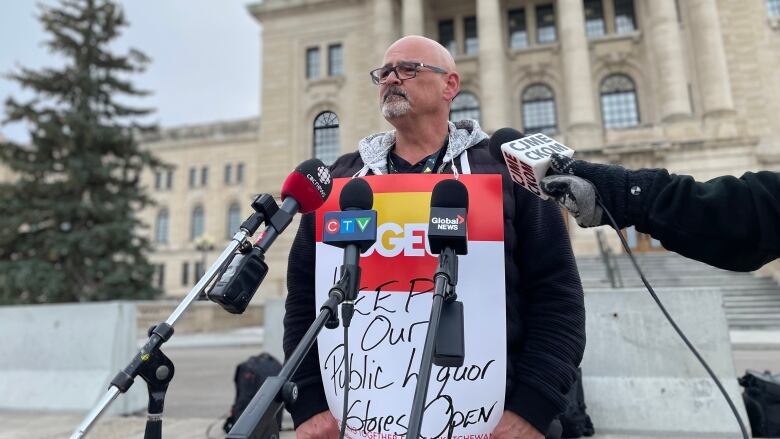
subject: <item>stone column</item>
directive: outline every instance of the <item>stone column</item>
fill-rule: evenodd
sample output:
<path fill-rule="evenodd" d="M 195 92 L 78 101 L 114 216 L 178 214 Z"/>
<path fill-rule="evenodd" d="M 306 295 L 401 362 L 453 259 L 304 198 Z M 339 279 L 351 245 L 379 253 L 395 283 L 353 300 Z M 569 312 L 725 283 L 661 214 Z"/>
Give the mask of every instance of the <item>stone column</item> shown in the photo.
<path fill-rule="evenodd" d="M 402 0 L 402 35 L 424 35 L 424 0 Z"/>
<path fill-rule="evenodd" d="M 480 104 L 483 128 L 492 132 L 500 128 L 512 125 L 508 115 L 508 103 L 512 98 L 507 98 L 509 85 L 507 80 L 505 48 L 506 44 L 499 0 L 477 0 L 477 28 L 479 44 L 479 61 L 481 100 Z"/>
<path fill-rule="evenodd" d="M 374 58 L 377 58 L 377 68 L 382 57 L 387 48 L 396 40 L 397 36 L 394 27 L 394 13 L 393 0 L 374 0 L 374 21 L 373 19 L 375 53 Z"/>
<path fill-rule="evenodd" d="M 584 22 L 584 8 L 582 0 L 557 0 L 555 10 L 557 17 L 557 31 L 560 37 L 561 55 L 561 60 L 563 67 L 563 91 L 565 98 L 561 103 L 566 105 L 566 112 L 568 119 L 567 131 L 571 139 L 566 142 L 578 143 L 577 139 L 581 131 L 592 132 L 598 130 L 589 51 Z M 583 142 L 589 146 L 597 140 L 593 138 Z"/>
<path fill-rule="evenodd" d="M 730 82 L 716 0 L 687 0 L 683 3 L 689 8 L 690 26 L 694 58 L 698 75 L 704 118 L 718 117 L 733 114 L 734 106 Z"/>
<path fill-rule="evenodd" d="M 653 51 L 657 82 L 659 86 L 661 117 L 662 122 L 670 122 L 684 119 L 690 116 L 691 112 L 687 81 L 684 66 L 685 60 L 683 59 L 681 38 L 675 0 L 650 0 L 645 3 L 648 11 L 648 38 Z"/>
<path fill-rule="evenodd" d="M 370 68 L 380 67 L 382 63 L 384 54 L 388 48 L 398 37 L 395 20 L 395 9 L 393 4 L 393 0 L 374 0 L 374 14 L 373 25 L 375 38 L 373 43 L 374 53 L 370 55 L 373 62 Z M 376 115 L 376 125 L 372 128 L 372 132 L 383 131 L 390 129 L 390 125 L 386 122 L 379 108 L 379 99 L 376 89 L 372 97 L 372 102 L 376 103 L 371 108 Z M 368 75 L 365 76 L 366 80 L 368 80 Z"/>

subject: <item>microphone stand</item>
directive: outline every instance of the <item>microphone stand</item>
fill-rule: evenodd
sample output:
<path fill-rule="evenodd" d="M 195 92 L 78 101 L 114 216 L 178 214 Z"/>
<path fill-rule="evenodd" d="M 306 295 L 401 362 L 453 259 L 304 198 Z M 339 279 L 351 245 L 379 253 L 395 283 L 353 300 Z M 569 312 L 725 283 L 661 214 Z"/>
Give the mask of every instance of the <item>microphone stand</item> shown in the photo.
<path fill-rule="evenodd" d="M 270 224 L 278 211 L 276 203 L 270 195 L 262 194 L 251 204 L 255 211 L 240 227 L 239 231 L 233 236 L 229 244 L 168 318 L 166 321 L 150 328 L 148 340 L 132 359 L 129 364 L 114 377 L 108 390 L 86 416 L 75 432 L 71 435 L 70 439 L 79 439 L 85 436 L 120 393 L 126 393 L 134 382 L 135 377 L 140 375 L 147 383 L 149 395 L 147 422 L 144 439 L 161 439 L 162 431 L 162 415 L 165 395 L 169 382 L 173 379 L 174 367 L 172 361 L 159 349 L 173 334 L 175 324 L 191 304 L 203 294 L 211 282 L 228 264 L 238 248 L 248 244 L 247 239 L 265 222 Z"/>
<path fill-rule="evenodd" d="M 434 277 L 434 290 L 432 307 L 423 351 L 421 359 L 410 417 L 408 432 L 406 436 L 409 439 L 416 439 L 420 436 L 420 432 L 431 371 L 434 360 L 434 351 L 444 302 L 448 303 L 456 299 L 455 288 L 457 284 L 458 262 L 458 257 L 454 250 L 448 246 L 443 249 L 438 257 L 438 265 Z"/>
<path fill-rule="evenodd" d="M 319 315 L 311 325 L 292 354 L 287 360 L 279 374 L 273 377 L 268 377 L 256 393 L 225 438 L 230 439 L 279 439 L 279 427 L 277 421 L 277 415 L 285 404 L 291 405 L 298 399 L 298 389 L 296 384 L 290 380 L 313 345 L 322 328 L 334 329 L 339 326 L 338 313 L 338 306 L 348 298 L 351 290 L 359 281 L 359 269 L 357 273 L 347 265 L 342 265 L 340 278 L 334 286 L 330 289 L 328 298 L 321 307 Z M 357 274 L 358 280 L 354 280 Z"/>

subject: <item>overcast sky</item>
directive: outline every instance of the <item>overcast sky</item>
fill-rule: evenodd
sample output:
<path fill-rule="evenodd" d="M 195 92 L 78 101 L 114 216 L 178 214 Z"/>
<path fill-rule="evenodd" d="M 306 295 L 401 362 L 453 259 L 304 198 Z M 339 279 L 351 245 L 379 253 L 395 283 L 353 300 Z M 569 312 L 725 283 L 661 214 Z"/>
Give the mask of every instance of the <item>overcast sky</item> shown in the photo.
<path fill-rule="evenodd" d="M 260 67 L 261 58 L 260 26 L 248 13 L 246 5 L 257 1 L 245 0 L 120 0 L 130 24 L 118 39 L 117 49 L 136 48 L 147 54 L 152 60 L 145 72 L 134 77 L 136 87 L 151 90 L 153 94 L 139 102 L 157 110 L 151 119 L 164 127 L 255 116 L 259 114 Z M 38 11 L 34 0 L 15 0 L 3 2 L 0 18 L 0 85 L 0 104 L 10 95 L 22 100 L 31 96 L 3 76 L 19 66 L 31 67 L 56 66 L 60 62 L 41 45 L 48 37 L 35 17 Z M 0 131 L 6 138 L 25 142 L 28 138 L 24 124 L 0 125 Z M 5 118 L 4 106 L 0 105 L 0 120 Z M 42 0 L 46 4 L 55 4 L 55 0 Z"/>

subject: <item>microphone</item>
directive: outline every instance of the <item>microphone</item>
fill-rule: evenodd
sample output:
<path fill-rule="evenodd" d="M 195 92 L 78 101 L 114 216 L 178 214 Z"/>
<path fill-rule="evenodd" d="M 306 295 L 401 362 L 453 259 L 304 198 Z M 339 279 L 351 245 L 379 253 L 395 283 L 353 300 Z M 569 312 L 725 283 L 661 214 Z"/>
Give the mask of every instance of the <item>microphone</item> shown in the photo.
<path fill-rule="evenodd" d="M 298 165 L 292 173 L 287 176 L 281 189 L 282 205 L 277 208 L 276 203 L 270 195 L 264 194 L 257 197 L 251 205 L 255 211 L 262 214 L 267 226 L 262 232 L 254 245 L 241 247 L 207 296 L 211 300 L 219 304 L 230 313 L 237 314 L 243 313 L 268 272 L 268 267 L 264 260 L 264 254 L 279 235 L 290 223 L 297 212 L 306 213 L 312 212 L 321 206 L 329 196 L 332 188 L 332 178 L 326 165 L 318 159 L 309 159 Z M 247 227 L 242 223 L 242 229 Z"/>
<path fill-rule="evenodd" d="M 344 249 L 343 264 L 340 268 L 340 278 L 329 292 L 329 297 L 342 298 L 341 312 L 344 331 L 343 358 L 345 371 L 343 412 L 339 438 L 345 437 L 349 397 L 351 369 L 351 357 L 349 353 L 349 338 L 348 331 L 354 312 L 354 305 L 360 285 L 361 270 L 359 264 L 359 254 L 364 252 L 376 241 L 377 227 L 377 213 L 373 209 L 373 190 L 363 178 L 353 178 L 342 189 L 339 200 L 340 212 L 329 212 L 324 215 L 323 243 Z M 325 325 L 330 329 L 336 328 L 340 322 L 333 311 Z"/>
<path fill-rule="evenodd" d="M 462 303 L 457 301 L 456 290 L 458 271 L 458 255 L 467 253 L 467 230 L 468 192 L 464 184 L 457 180 L 447 179 L 436 184 L 431 195 L 428 239 L 431 252 L 438 255 L 438 265 L 433 277 L 434 287 L 430 316 L 425 340 L 410 415 L 406 438 L 419 438 L 433 363 L 442 367 L 453 367 L 462 366 L 465 357 L 464 346 L 463 310 Z M 450 428 L 451 435 L 454 424 Z"/>
<path fill-rule="evenodd" d="M 554 153 L 571 158 L 575 151 L 541 133 L 526 136 L 522 133 L 512 128 L 501 128 L 495 132 L 491 138 L 489 147 L 491 155 L 498 161 L 506 164 L 513 181 L 546 201 L 549 197 L 540 189 L 540 180 L 545 177 L 550 167 L 550 158 Z"/>
<path fill-rule="evenodd" d="M 344 249 L 343 264 L 341 268 L 341 278 L 334 287 L 342 292 L 345 299 L 342 308 L 344 326 L 349 326 L 352 315 L 352 305 L 357 298 L 360 279 L 359 254 L 364 252 L 376 242 L 377 228 L 377 212 L 372 210 L 373 202 L 373 191 L 367 182 L 361 178 L 353 178 L 343 188 L 339 198 L 340 212 L 327 212 L 324 216 L 323 243 Z"/>
<path fill-rule="evenodd" d="M 453 249 L 456 255 L 467 254 L 467 215 L 469 202 L 467 189 L 462 183 L 456 180 L 443 180 L 434 187 L 431 198 L 431 210 L 428 234 L 429 246 L 433 254 L 441 254 L 448 247 Z M 438 366 L 445 367 L 461 367 L 465 358 L 464 340 L 463 303 L 456 300 L 455 287 L 457 283 L 457 257 L 451 257 L 454 268 L 450 274 L 450 293 L 442 307 L 440 320 L 436 333 L 436 338 L 433 354 L 433 363 Z"/>
<path fill-rule="evenodd" d="M 445 248 L 450 247 L 459 255 L 467 254 L 467 234 L 466 219 L 468 208 L 468 192 L 464 184 L 457 180 L 448 179 L 437 183 L 432 192 L 429 224 L 428 229 L 428 237 L 431 253 L 440 254 Z"/>

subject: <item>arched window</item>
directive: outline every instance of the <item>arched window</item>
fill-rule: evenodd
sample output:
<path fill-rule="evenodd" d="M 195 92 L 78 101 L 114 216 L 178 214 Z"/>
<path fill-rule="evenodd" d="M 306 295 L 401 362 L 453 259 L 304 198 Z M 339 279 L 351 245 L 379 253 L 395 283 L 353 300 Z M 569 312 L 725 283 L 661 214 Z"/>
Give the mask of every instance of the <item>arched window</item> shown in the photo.
<path fill-rule="evenodd" d="M 337 116 L 334 112 L 326 111 L 319 114 L 315 119 L 313 125 L 313 156 L 321 160 L 328 165 L 332 164 L 338 157 L 340 153 L 339 128 L 339 121 Z"/>
<path fill-rule="evenodd" d="M 158 243 L 167 243 L 169 238 L 169 213 L 167 209 L 163 209 L 158 212 L 156 220 L 155 233 L 155 241 Z"/>
<path fill-rule="evenodd" d="M 237 232 L 241 223 L 241 216 L 240 207 L 238 203 L 234 203 L 229 206 L 227 214 L 227 226 L 226 235 L 229 239 L 235 232 Z"/>
<path fill-rule="evenodd" d="M 204 211 L 202 206 L 198 205 L 192 210 L 191 221 L 191 239 L 195 239 L 201 236 L 204 232 L 205 224 L 205 220 Z"/>
<path fill-rule="evenodd" d="M 623 74 L 615 74 L 609 76 L 603 80 L 600 90 L 603 124 L 605 128 L 623 128 L 637 126 L 639 123 L 639 118 L 635 84 L 631 78 Z"/>
<path fill-rule="evenodd" d="M 527 87 L 522 94 L 522 102 L 523 128 L 526 134 L 537 133 L 541 132 L 547 134 L 557 132 L 558 128 L 557 123 L 554 94 L 549 86 L 542 84 L 534 84 Z"/>
<path fill-rule="evenodd" d="M 465 119 L 473 119 L 479 122 L 481 116 L 479 102 L 477 98 L 473 93 L 467 92 L 461 92 L 453 99 L 450 110 L 449 119 L 454 122 Z"/>

